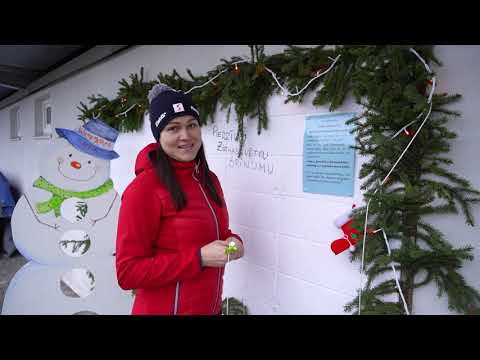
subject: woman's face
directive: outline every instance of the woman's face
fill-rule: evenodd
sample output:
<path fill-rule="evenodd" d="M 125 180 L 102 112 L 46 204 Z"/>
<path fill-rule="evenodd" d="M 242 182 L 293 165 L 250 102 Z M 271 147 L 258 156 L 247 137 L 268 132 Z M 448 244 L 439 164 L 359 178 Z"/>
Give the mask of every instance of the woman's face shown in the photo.
<path fill-rule="evenodd" d="M 177 117 L 170 121 L 166 127 L 161 131 L 159 141 L 160 145 L 166 154 L 172 158 L 178 161 L 186 162 L 194 160 L 202 144 L 201 133 L 200 127 L 197 119 L 190 115 L 185 115 L 183 116 Z"/>

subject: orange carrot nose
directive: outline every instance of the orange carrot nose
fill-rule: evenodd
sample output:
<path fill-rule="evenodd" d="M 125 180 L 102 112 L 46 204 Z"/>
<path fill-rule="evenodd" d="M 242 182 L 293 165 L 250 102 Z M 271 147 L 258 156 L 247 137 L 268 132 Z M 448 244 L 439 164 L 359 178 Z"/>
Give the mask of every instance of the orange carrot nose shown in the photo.
<path fill-rule="evenodd" d="M 80 163 L 76 161 L 72 161 L 71 164 L 72 167 L 76 169 L 80 169 L 81 168 L 81 164 Z"/>

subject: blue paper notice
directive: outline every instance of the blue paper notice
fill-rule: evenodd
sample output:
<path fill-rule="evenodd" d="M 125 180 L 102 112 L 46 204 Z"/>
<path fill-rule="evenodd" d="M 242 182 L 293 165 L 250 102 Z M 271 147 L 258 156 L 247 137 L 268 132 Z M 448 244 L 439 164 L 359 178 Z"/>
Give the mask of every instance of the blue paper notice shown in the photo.
<path fill-rule="evenodd" d="M 355 145 L 355 140 L 354 135 L 349 133 L 353 127 L 352 125 L 346 125 L 345 122 L 355 116 L 355 113 L 327 113 L 329 114 L 310 116 L 306 117 L 305 126 L 303 164 L 303 191 L 311 193 L 335 195 L 340 196 L 353 196 L 354 188 L 355 152 L 351 146 Z"/>

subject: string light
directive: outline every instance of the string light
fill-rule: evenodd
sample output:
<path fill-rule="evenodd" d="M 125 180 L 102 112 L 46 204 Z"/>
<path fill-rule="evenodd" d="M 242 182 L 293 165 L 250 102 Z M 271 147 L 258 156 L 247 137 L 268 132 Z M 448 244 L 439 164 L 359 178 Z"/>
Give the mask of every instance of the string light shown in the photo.
<path fill-rule="evenodd" d="M 134 104 L 131 106 L 125 111 L 114 116 L 119 117 L 121 117 L 119 116 L 125 115 L 126 118 L 128 112 L 134 108 L 134 107 L 138 105 L 136 104 Z"/>
<path fill-rule="evenodd" d="M 416 119 L 410 122 L 395 133 L 391 138 L 392 139 L 396 138 L 399 134 L 400 134 L 406 129 L 413 124 L 418 121 L 423 114 L 425 112 L 421 112 L 416 118 Z"/>
<path fill-rule="evenodd" d="M 398 280 L 398 277 L 394 266 L 393 263 L 390 263 L 394 276 L 395 282 L 403 303 L 404 307 L 404 309 L 407 315 L 410 315 L 406 301 L 404 297 L 402 289 Z M 391 257 L 391 251 L 388 240 L 385 231 L 381 228 L 374 231 L 373 230 L 373 234 L 375 234 L 382 230 L 383 235 L 387 248 L 388 255 Z"/>
<path fill-rule="evenodd" d="M 201 88 L 205 86 L 211 82 L 222 74 L 228 70 L 229 69 L 224 69 L 224 70 L 220 72 L 215 76 L 214 77 L 203 84 L 192 87 L 192 88 L 185 92 L 186 95 L 195 89 Z M 235 62 L 231 65 L 235 65 L 235 66 L 240 63 L 249 62 L 246 60 L 243 60 Z"/>
<path fill-rule="evenodd" d="M 334 59 L 330 57 L 328 58 L 333 61 L 332 62 L 328 68 L 324 71 L 320 73 L 316 76 L 311 79 L 302 89 L 298 91 L 298 87 L 296 93 L 291 93 L 285 88 L 280 84 L 276 75 L 272 70 L 265 66 L 265 70 L 267 70 L 272 76 L 276 82 L 278 87 L 282 90 L 282 93 L 286 96 L 297 96 L 301 94 L 313 81 L 329 72 L 334 66 L 338 60 L 341 56 L 342 55 L 339 55 Z"/>
<path fill-rule="evenodd" d="M 320 70 L 317 71 L 317 75 L 308 81 L 306 85 L 300 90 L 297 89 L 297 93 L 291 93 L 285 88 L 281 85 L 275 73 L 270 69 L 266 66 L 263 66 L 262 71 L 267 70 L 271 74 L 277 85 L 282 91 L 285 96 L 297 96 L 307 89 L 312 82 L 329 72 L 334 66 L 341 56 L 339 54 L 336 58 L 328 57 L 332 62 L 328 68 L 320 73 Z M 228 69 L 224 69 L 224 70 L 220 72 L 215 76 L 206 82 L 200 85 L 195 86 L 190 89 L 185 93 L 187 94 L 194 90 L 205 86 L 211 82 L 227 70 Z M 237 74 L 241 72 L 238 64 L 242 63 L 249 62 L 249 60 L 242 60 L 233 63 L 234 69 L 233 71 Z M 326 65 L 322 65 L 321 68 L 322 69 L 326 67 Z"/>

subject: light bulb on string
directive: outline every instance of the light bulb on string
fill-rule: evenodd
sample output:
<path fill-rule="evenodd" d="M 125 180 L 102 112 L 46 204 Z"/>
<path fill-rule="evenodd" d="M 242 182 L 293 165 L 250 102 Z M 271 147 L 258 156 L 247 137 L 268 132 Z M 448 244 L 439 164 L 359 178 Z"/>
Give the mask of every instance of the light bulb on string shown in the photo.
<path fill-rule="evenodd" d="M 408 130 L 406 127 L 403 131 L 405 135 L 411 137 L 415 135 L 415 132 L 411 130 Z"/>
<path fill-rule="evenodd" d="M 234 73 L 238 75 L 240 72 L 240 70 L 237 63 L 235 63 L 234 66 Z"/>
<path fill-rule="evenodd" d="M 329 67 L 329 66 L 325 64 L 321 64 L 317 69 L 311 72 L 311 76 L 316 77 L 318 76 Z"/>
<path fill-rule="evenodd" d="M 388 184 L 392 181 L 392 177 L 391 176 L 387 176 L 382 183 L 382 185 L 387 184 Z"/>

